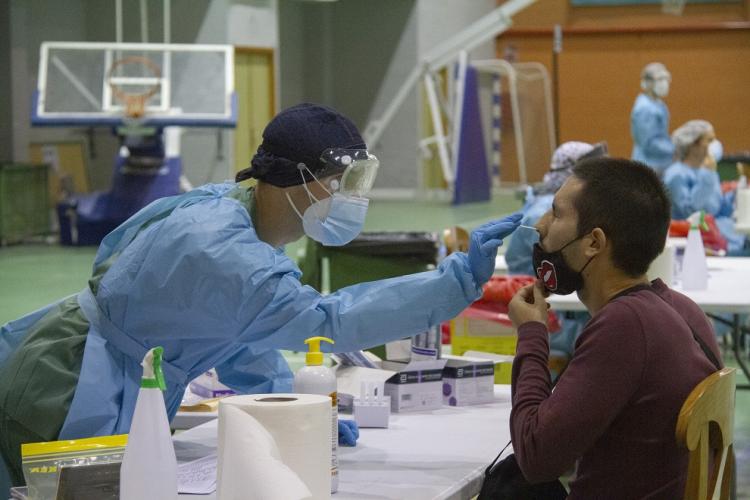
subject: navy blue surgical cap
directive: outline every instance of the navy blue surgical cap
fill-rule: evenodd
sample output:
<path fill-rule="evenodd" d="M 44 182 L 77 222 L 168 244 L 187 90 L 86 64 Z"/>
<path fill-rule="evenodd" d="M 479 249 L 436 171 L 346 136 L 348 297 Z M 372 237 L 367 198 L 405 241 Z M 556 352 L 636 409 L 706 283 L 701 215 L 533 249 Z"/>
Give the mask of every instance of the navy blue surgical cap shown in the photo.
<path fill-rule="evenodd" d="M 279 187 L 287 187 L 309 182 L 313 179 L 305 169 L 300 170 L 298 166 L 302 162 L 317 177 L 322 173 L 329 175 L 337 172 L 330 172 L 330 166 L 321 161 L 321 154 L 329 148 L 366 149 L 366 145 L 355 125 L 346 117 L 329 107 L 308 103 L 302 103 L 282 111 L 272 119 L 263 132 L 263 141 L 251 161 L 251 166 L 237 173 L 236 178 L 237 182 L 251 178 L 255 178 Z"/>

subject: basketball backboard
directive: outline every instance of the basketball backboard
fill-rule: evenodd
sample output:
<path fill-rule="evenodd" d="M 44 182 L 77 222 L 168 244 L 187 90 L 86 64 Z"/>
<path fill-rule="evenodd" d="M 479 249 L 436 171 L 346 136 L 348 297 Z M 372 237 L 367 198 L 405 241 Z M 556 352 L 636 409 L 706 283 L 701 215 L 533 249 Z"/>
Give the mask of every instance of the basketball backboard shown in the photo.
<path fill-rule="evenodd" d="M 166 126 L 234 127 L 236 123 L 236 97 L 234 91 L 234 48 L 227 45 L 61 42 L 44 42 L 41 46 L 38 86 L 34 96 L 32 125 L 53 126 L 117 126 L 134 122 L 145 125 Z"/>

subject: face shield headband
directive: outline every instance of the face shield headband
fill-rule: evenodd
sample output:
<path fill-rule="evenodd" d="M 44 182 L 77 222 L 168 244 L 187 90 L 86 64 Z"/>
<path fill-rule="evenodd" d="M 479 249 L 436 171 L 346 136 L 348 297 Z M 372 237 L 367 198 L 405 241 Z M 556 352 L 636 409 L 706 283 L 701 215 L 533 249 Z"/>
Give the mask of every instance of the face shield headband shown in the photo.
<path fill-rule="evenodd" d="M 294 161 L 270 152 L 262 144 L 253 158 L 251 167 L 238 172 L 236 176 L 236 183 L 247 179 L 255 178 L 278 187 L 289 187 L 336 175 L 343 175 L 341 180 L 345 185 L 344 190 L 353 195 L 364 196 L 371 188 L 379 167 L 379 161 L 363 147 L 329 148 L 323 151 L 316 161 L 311 166 L 304 162 Z M 299 168 L 300 163 L 306 166 L 303 170 Z"/>

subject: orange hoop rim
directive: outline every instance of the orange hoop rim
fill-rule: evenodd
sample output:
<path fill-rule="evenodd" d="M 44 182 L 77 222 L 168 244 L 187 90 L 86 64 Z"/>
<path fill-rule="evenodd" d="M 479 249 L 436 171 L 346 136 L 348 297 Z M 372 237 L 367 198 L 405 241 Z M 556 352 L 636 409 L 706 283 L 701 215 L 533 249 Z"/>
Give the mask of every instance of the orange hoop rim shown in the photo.
<path fill-rule="evenodd" d="M 151 59 L 141 56 L 128 56 L 114 62 L 107 73 L 107 80 L 112 91 L 113 96 L 125 105 L 125 113 L 128 118 L 142 118 L 145 113 L 145 103 L 160 90 L 161 84 L 157 83 L 142 92 L 128 92 L 122 89 L 119 85 L 115 84 L 110 81 L 113 76 L 114 71 L 119 67 L 130 64 L 140 64 L 148 68 L 156 78 L 161 78 L 161 69 Z"/>

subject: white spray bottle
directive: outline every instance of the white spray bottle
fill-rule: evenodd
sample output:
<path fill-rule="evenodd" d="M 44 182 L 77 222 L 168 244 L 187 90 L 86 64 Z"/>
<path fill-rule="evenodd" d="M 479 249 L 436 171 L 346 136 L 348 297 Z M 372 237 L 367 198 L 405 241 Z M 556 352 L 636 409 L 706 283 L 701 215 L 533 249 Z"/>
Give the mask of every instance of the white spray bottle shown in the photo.
<path fill-rule="evenodd" d="M 143 375 L 121 468 L 120 481 L 120 500 L 169 500 L 176 499 L 178 494 L 177 477 L 177 463 L 162 391 L 166 390 L 161 364 L 163 351 L 162 346 L 149 350 L 142 361 Z"/>
<path fill-rule="evenodd" d="M 703 229 L 707 231 L 708 227 L 705 221 L 705 212 L 701 211 L 699 215 L 695 215 L 690 217 L 691 226 L 688 235 L 682 266 L 682 288 L 685 290 L 705 290 L 708 286 L 708 270 L 704 246 L 700 230 Z"/>
<path fill-rule="evenodd" d="M 331 471 L 331 492 L 336 493 L 339 479 L 337 454 L 338 442 L 338 403 L 336 378 L 334 372 L 323 364 L 324 358 L 320 348 L 321 341 L 334 343 L 331 339 L 324 337 L 312 337 L 305 340 L 309 347 L 309 351 L 306 355 L 306 366 L 296 372 L 294 380 L 294 392 L 304 394 L 314 394 L 330 396 L 332 405 L 331 410 L 332 414 Z"/>

